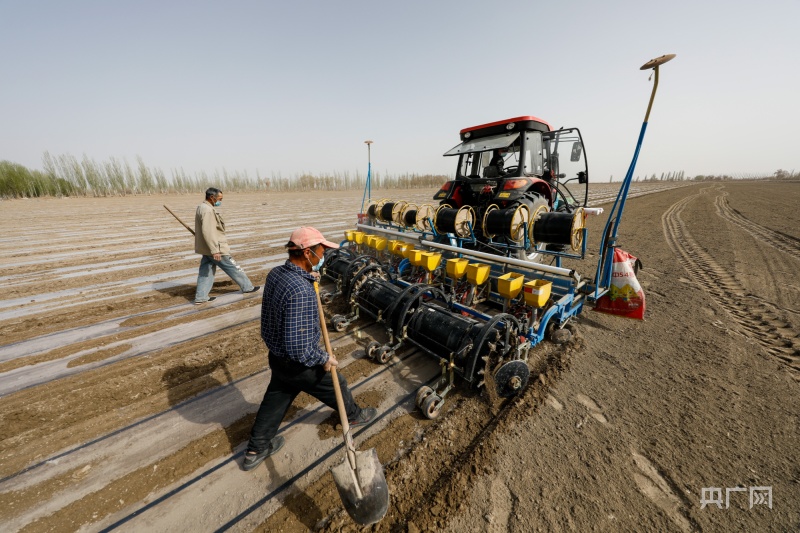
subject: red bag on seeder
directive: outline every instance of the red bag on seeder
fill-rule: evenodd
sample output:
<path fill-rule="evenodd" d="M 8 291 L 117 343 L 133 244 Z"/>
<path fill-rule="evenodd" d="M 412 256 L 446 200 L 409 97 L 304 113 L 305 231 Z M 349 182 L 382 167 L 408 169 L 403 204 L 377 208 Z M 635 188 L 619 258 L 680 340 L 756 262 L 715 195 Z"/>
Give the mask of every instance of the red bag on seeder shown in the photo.
<path fill-rule="evenodd" d="M 641 265 L 640 261 L 635 257 L 620 249 L 615 248 L 612 266 L 612 277 L 609 292 L 600 298 L 594 310 L 615 315 L 642 320 L 644 315 L 646 305 L 645 296 L 636 276 L 636 272 Z"/>

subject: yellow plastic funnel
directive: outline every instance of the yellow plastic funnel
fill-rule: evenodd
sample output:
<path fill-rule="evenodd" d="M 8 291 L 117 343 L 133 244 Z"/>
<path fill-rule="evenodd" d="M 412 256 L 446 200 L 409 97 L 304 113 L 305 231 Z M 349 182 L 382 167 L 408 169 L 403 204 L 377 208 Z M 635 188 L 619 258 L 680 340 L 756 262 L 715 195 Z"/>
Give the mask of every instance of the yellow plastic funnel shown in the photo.
<path fill-rule="evenodd" d="M 407 249 L 404 253 L 405 257 L 415 266 L 420 266 L 420 259 L 423 252 L 422 250 L 418 250 L 411 248 L 413 249 Z"/>
<path fill-rule="evenodd" d="M 404 257 L 408 257 L 408 255 L 409 251 L 414 249 L 414 245 L 410 243 L 403 243 L 397 247 L 397 255 Z"/>
<path fill-rule="evenodd" d="M 544 306 L 549 299 L 553 282 L 542 280 L 533 280 L 524 284 L 524 298 L 527 305 L 538 308 Z"/>
<path fill-rule="evenodd" d="M 466 268 L 466 272 L 467 278 L 470 284 L 478 286 L 484 284 L 488 279 L 490 272 L 490 265 L 478 263 L 470 263 Z"/>
<path fill-rule="evenodd" d="M 469 260 L 464 258 L 455 258 L 451 259 L 448 259 L 446 263 L 446 269 L 447 275 L 451 278 L 455 280 L 461 279 L 464 275 L 466 271 Z"/>
<path fill-rule="evenodd" d="M 499 294 L 506 299 L 512 299 L 516 297 L 522 289 L 522 287 L 524 280 L 524 275 L 516 272 L 508 272 L 508 273 L 501 275 L 498 279 L 497 289 Z"/>
<path fill-rule="evenodd" d="M 420 266 L 429 272 L 434 271 L 438 266 L 440 262 L 441 258 L 441 254 L 432 252 L 422 252 L 419 257 L 417 263 L 415 263 L 416 266 Z"/>

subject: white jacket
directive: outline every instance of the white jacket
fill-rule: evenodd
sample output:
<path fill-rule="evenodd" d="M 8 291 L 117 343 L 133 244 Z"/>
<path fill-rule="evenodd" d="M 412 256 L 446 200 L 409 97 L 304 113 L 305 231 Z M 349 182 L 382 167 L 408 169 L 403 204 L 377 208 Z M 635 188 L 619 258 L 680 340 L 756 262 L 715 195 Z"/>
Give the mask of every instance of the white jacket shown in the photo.
<path fill-rule="evenodd" d="M 224 255 L 230 255 L 230 248 L 228 244 L 225 232 L 225 224 L 221 214 L 211 205 L 207 202 L 204 202 L 197 207 L 195 218 L 195 252 L 202 255 L 206 255 L 210 256 L 217 253 Z"/>

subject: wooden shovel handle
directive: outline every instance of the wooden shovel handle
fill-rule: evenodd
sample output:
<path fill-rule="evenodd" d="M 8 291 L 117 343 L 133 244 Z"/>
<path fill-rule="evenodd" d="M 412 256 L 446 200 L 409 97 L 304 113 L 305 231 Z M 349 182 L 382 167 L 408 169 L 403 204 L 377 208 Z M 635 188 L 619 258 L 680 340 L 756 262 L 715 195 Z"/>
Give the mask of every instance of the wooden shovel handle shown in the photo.
<path fill-rule="evenodd" d="M 193 235 L 195 235 L 195 231 L 182 221 L 170 208 L 165 205 L 162 206 L 181 224 Z"/>
<path fill-rule="evenodd" d="M 346 412 L 335 366 L 331 366 L 331 375 L 333 382 L 338 410 L 342 427 L 343 435 L 348 458 L 353 469 L 356 467 L 355 450 L 350 433 L 350 427 Z M 324 341 L 326 352 L 331 356 L 333 352 L 331 346 L 326 324 L 325 322 L 323 308 L 319 293 L 319 285 L 317 281 L 314 284 L 321 330 Z"/>

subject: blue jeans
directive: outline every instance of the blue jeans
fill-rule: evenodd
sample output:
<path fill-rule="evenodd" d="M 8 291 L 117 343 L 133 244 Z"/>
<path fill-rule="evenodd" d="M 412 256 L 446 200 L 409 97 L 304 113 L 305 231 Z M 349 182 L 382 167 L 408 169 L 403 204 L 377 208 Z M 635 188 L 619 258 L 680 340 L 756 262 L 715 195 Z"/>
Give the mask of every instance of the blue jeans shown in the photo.
<path fill-rule="evenodd" d="M 195 302 L 204 302 L 209 300 L 209 293 L 213 285 L 217 265 L 232 279 L 237 283 L 243 292 L 251 291 L 254 287 L 246 274 L 230 255 L 222 255 L 220 261 L 215 261 L 212 256 L 203 255 L 200 263 L 195 300 Z"/>

